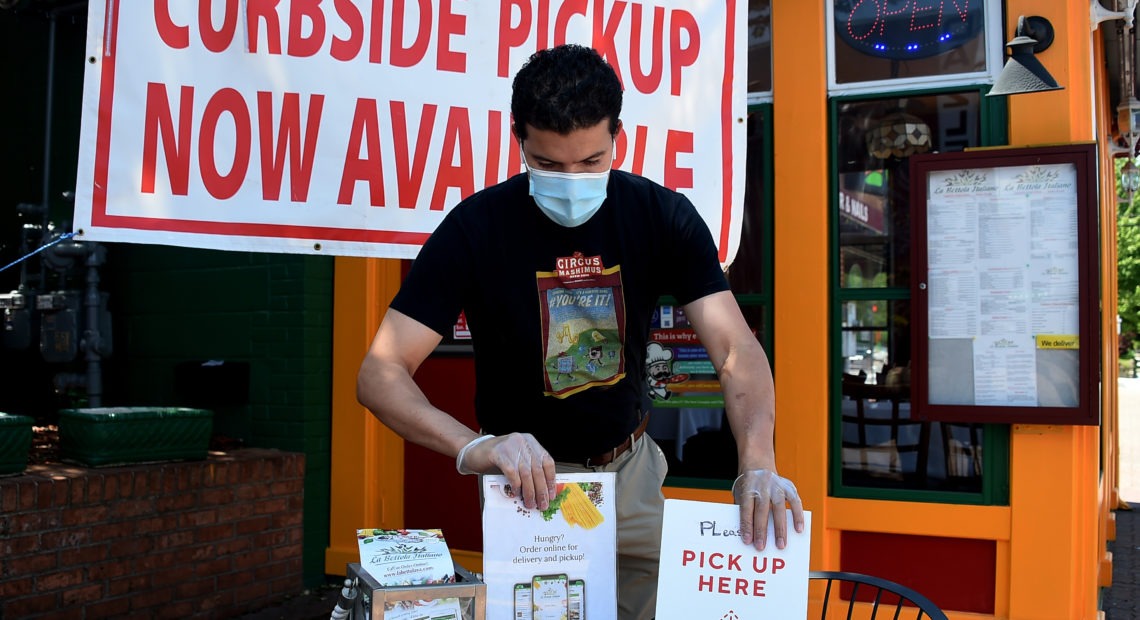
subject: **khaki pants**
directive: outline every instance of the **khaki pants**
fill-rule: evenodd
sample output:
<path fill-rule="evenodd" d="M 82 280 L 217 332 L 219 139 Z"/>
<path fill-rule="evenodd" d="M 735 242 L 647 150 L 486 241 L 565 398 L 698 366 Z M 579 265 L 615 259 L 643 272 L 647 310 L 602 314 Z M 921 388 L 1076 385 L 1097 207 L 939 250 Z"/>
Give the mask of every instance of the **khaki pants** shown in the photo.
<path fill-rule="evenodd" d="M 574 464 L 557 463 L 558 473 L 616 472 L 617 556 L 618 619 L 623 620 L 649 620 L 655 616 L 664 497 L 661 490 L 668 468 L 666 458 L 655 442 L 646 433 L 635 443 L 632 449 L 605 466 L 589 468 Z"/>

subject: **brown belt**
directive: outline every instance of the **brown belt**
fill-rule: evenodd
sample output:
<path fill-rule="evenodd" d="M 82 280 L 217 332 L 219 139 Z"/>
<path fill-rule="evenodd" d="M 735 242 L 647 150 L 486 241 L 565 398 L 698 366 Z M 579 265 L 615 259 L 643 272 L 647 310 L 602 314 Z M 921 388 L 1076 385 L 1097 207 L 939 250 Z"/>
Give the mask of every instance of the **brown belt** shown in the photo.
<path fill-rule="evenodd" d="M 647 427 L 649 414 L 648 412 L 643 415 L 639 424 L 632 434 L 625 439 L 622 443 L 612 449 L 597 455 L 588 458 L 583 462 L 584 466 L 589 467 L 604 466 L 609 464 L 627 451 L 631 449 L 633 445 L 645 432 Z"/>

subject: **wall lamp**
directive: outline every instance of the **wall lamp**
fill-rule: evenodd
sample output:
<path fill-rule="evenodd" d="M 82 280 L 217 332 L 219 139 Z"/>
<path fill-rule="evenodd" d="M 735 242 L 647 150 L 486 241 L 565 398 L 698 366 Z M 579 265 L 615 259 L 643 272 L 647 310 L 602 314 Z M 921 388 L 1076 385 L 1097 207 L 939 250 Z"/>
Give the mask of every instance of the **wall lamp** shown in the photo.
<path fill-rule="evenodd" d="M 1090 18 L 1092 29 L 1097 30 L 1101 22 L 1116 19 L 1124 19 L 1129 29 L 1133 28 L 1134 18 L 1134 12 L 1139 0 L 1126 0 L 1126 8 L 1122 11 L 1117 11 L 1106 9 L 1100 4 L 1100 0 L 1090 0 Z"/>
<path fill-rule="evenodd" d="M 1126 24 L 1119 36 L 1120 52 L 1120 91 L 1121 101 L 1116 110 L 1116 122 L 1119 135 L 1128 145 L 1125 154 L 1125 162 L 1120 171 L 1120 187 L 1129 203 L 1140 188 L 1140 169 L 1136 164 L 1136 154 L 1137 142 L 1140 137 L 1140 104 L 1135 95 L 1133 32 L 1134 13 L 1138 0 L 1127 0 L 1127 10 L 1120 12 L 1111 12 L 1102 10 L 1101 14 L 1109 14 L 1106 19 L 1121 18 L 1126 19 Z M 1095 21 L 1100 2 L 1094 0 L 1093 15 Z M 1094 21 L 1093 28 L 1097 27 L 1098 22 Z"/>
<path fill-rule="evenodd" d="M 1015 37 L 1005 45 L 1011 50 L 1009 58 L 987 96 L 1006 95 L 1057 90 L 1062 89 L 1037 58 L 1035 54 L 1043 52 L 1052 44 L 1054 37 L 1054 30 L 1049 20 L 1039 16 L 1019 16 Z"/>
<path fill-rule="evenodd" d="M 1140 169 L 1136 165 L 1133 158 L 1129 157 L 1122 168 L 1120 174 L 1121 187 L 1126 193 L 1130 197 L 1140 189 Z"/>
<path fill-rule="evenodd" d="M 1135 164 L 1137 143 L 1140 138 L 1140 102 L 1129 93 L 1126 100 L 1117 107 L 1117 122 L 1121 137 L 1129 144 L 1124 153 L 1126 160 L 1120 172 L 1120 181 L 1121 187 L 1129 200 L 1140 188 L 1140 168 Z M 1131 80 L 1125 80 L 1126 86 L 1130 88 Z"/>

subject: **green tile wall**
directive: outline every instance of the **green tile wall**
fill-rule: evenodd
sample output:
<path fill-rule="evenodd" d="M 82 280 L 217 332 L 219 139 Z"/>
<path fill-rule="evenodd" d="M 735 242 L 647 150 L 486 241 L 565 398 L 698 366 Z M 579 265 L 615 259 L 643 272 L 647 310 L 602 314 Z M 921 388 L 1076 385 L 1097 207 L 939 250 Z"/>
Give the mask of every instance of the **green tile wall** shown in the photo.
<path fill-rule="evenodd" d="M 333 263 L 332 257 L 217 251 L 118 243 L 109 250 L 108 268 L 113 282 L 116 325 L 116 357 L 107 361 L 117 372 L 121 386 L 107 390 L 140 405 L 179 404 L 173 381 L 178 363 L 211 360 L 249 363 L 249 405 L 215 408 L 215 433 L 243 441 L 250 446 L 306 453 L 304 536 L 305 578 L 308 586 L 324 582 L 324 551 L 328 543 L 330 491 L 332 309 Z"/>

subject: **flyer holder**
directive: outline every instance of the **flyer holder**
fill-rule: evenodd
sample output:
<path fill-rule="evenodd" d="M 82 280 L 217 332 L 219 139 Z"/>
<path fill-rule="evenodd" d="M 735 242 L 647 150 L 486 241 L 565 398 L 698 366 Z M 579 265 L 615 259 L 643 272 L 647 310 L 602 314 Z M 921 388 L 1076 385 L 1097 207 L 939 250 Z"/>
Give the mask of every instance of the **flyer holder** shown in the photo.
<path fill-rule="evenodd" d="M 486 586 L 480 578 L 458 564 L 454 565 L 455 583 L 428 584 L 405 586 L 382 586 L 358 563 L 348 563 L 347 575 L 359 592 L 353 605 L 352 618 L 379 620 L 397 617 L 392 608 L 399 604 L 450 598 L 458 598 L 463 620 L 486 620 Z M 405 611 L 397 616 L 402 618 L 409 617 Z"/>

